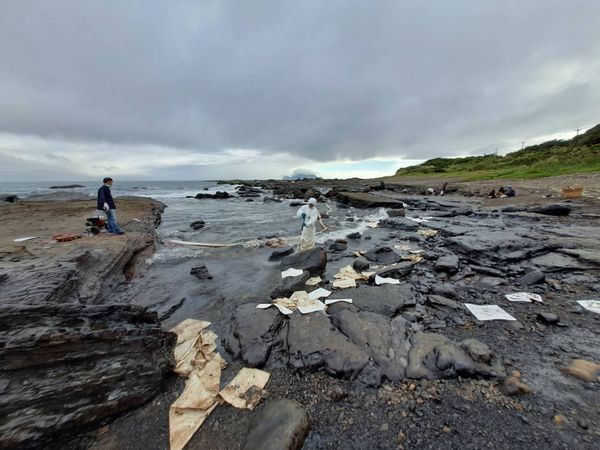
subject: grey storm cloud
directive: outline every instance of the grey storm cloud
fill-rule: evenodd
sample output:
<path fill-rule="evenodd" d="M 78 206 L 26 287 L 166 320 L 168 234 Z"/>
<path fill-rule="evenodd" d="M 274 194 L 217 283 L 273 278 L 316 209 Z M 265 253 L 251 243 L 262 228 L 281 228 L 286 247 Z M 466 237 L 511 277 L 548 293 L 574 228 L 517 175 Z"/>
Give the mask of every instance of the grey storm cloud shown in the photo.
<path fill-rule="evenodd" d="M 585 0 L 515 0 L 492 2 L 478 0 L 380 1 L 166 1 L 3 0 L 0 21 L 0 132 L 76 142 L 111 143 L 134 148 L 147 145 L 190 150 L 199 154 L 227 149 L 258 149 L 263 155 L 287 153 L 319 162 L 392 156 L 413 159 L 467 153 L 509 139 L 518 140 L 564 130 L 598 119 L 600 99 L 600 2 Z"/>

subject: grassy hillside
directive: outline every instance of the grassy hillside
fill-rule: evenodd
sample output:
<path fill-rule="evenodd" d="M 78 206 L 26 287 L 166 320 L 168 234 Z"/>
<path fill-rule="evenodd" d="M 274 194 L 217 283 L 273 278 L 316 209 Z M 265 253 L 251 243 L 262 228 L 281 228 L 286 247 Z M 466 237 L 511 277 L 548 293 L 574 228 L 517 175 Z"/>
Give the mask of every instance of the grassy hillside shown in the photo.
<path fill-rule="evenodd" d="M 555 140 L 532 146 L 502 156 L 496 155 L 477 156 L 461 158 L 437 158 L 429 160 L 420 165 L 402 168 L 397 171 L 394 177 L 420 176 L 443 177 L 460 177 L 466 180 L 472 180 L 498 178 L 536 178 L 575 173 L 600 172 L 600 123 L 576 138 L 569 140 Z"/>

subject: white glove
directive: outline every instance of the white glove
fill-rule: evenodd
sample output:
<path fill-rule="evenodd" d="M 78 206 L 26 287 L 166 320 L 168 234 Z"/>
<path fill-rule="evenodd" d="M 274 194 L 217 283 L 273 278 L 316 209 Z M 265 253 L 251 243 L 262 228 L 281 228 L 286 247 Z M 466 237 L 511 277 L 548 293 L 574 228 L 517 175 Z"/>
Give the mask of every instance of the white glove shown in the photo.
<path fill-rule="evenodd" d="M 103 205 L 103 209 L 106 211 L 108 211 L 110 209 L 108 203 L 105 202 Z"/>

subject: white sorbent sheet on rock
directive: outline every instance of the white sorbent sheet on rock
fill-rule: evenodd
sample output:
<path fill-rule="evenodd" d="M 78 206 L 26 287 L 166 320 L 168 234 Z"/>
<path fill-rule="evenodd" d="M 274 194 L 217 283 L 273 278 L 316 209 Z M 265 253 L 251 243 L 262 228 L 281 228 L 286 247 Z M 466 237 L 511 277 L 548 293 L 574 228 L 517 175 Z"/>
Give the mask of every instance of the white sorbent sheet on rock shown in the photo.
<path fill-rule="evenodd" d="M 518 292 L 519 293 L 506 294 L 505 296 L 509 301 L 514 302 L 532 302 L 532 301 L 541 303 L 544 301 L 540 295 L 534 293 Z"/>
<path fill-rule="evenodd" d="M 15 237 L 14 242 L 24 242 L 30 240 L 37 239 L 40 237 L 38 236 L 32 236 L 30 237 L 26 237 L 16 238 Z"/>
<path fill-rule="evenodd" d="M 477 305 L 468 303 L 464 303 L 465 307 L 479 320 L 483 321 L 494 320 L 504 320 L 515 321 L 516 319 L 501 308 L 497 305 Z"/>
<path fill-rule="evenodd" d="M 314 299 L 304 302 L 299 303 L 297 307 L 301 314 L 307 314 L 315 312 L 323 311 L 326 309 L 326 305 L 319 300 Z"/>
<path fill-rule="evenodd" d="M 285 306 L 274 303 L 267 303 L 263 304 L 259 304 L 255 307 L 258 309 L 266 309 L 271 307 L 274 306 L 279 310 L 281 314 L 288 315 L 289 315 L 293 313 L 293 311 L 285 307 Z"/>
<path fill-rule="evenodd" d="M 326 301 L 325 299 L 325 304 L 328 305 L 334 304 L 338 302 L 352 303 L 352 299 L 327 299 Z"/>
<path fill-rule="evenodd" d="M 309 299 L 317 299 L 327 297 L 331 294 L 331 293 L 332 292 L 322 288 L 318 288 L 308 294 Z"/>
<path fill-rule="evenodd" d="M 600 300 L 579 300 L 581 301 L 577 301 L 577 303 L 587 310 L 600 314 Z"/>
<path fill-rule="evenodd" d="M 414 217 L 406 216 L 406 218 L 417 223 L 421 223 L 430 222 L 428 221 L 434 218 L 433 216 L 423 217 Z"/>
<path fill-rule="evenodd" d="M 400 284 L 400 280 L 399 280 L 392 278 L 381 277 L 378 275 L 375 276 L 375 281 L 376 285 L 389 284 Z"/>
<path fill-rule="evenodd" d="M 293 277 L 297 276 L 302 275 L 303 271 L 298 269 L 291 268 L 284 271 L 282 271 L 281 274 L 282 278 L 291 277 L 289 276 Z"/>

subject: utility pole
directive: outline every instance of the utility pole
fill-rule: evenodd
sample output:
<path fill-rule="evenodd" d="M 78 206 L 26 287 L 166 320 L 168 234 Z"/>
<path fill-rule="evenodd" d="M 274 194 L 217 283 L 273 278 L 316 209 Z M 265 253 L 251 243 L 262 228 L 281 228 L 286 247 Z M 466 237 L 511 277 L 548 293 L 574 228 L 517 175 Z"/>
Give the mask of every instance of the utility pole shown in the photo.
<path fill-rule="evenodd" d="M 579 127 L 575 129 L 576 133 L 576 135 L 574 139 L 574 146 L 578 145 L 577 144 L 577 140 L 579 133 L 582 129 L 583 128 Z"/>
<path fill-rule="evenodd" d="M 577 143 L 578 136 L 580 131 L 585 130 L 586 130 L 591 127 L 589 126 L 579 126 L 573 131 L 576 131 L 576 136 L 574 137 L 574 141 L 573 145 L 574 147 Z"/>
<path fill-rule="evenodd" d="M 522 141 L 522 146 L 521 150 L 525 149 L 524 148 L 525 141 Z"/>

